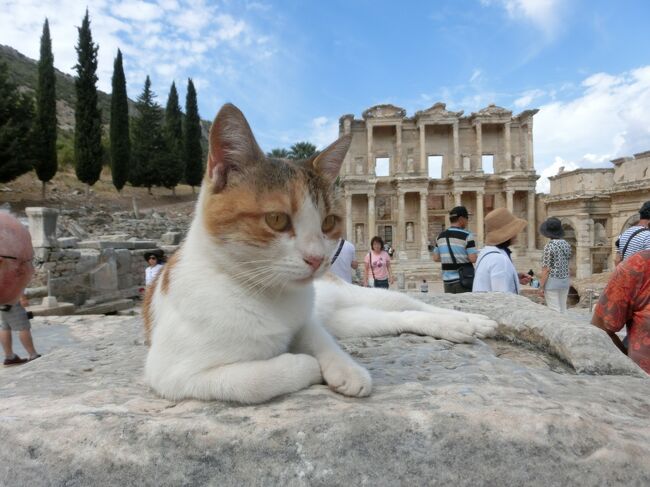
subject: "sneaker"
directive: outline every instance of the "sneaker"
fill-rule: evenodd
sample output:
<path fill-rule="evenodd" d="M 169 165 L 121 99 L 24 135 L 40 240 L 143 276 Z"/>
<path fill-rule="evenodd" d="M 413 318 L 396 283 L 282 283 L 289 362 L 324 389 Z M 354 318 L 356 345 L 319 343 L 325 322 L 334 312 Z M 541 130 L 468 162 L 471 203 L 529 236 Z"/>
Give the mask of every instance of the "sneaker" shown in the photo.
<path fill-rule="evenodd" d="M 10 366 L 23 364 L 29 361 L 28 359 L 24 359 L 14 354 L 14 357 L 10 359 L 6 358 L 3 365 L 6 366 Z"/>

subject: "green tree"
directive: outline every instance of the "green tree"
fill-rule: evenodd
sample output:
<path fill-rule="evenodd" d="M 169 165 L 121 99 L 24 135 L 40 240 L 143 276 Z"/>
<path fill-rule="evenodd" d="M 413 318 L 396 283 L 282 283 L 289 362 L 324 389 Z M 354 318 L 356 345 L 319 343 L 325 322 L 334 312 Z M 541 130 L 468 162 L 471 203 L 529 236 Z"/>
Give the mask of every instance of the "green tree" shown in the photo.
<path fill-rule="evenodd" d="M 185 172 L 185 182 L 192 187 L 194 193 L 194 187 L 201 184 L 203 173 L 203 157 L 201 145 L 201 128 L 197 100 L 197 95 L 191 78 L 189 78 L 186 99 L 186 112 L 184 132 Z"/>
<path fill-rule="evenodd" d="M 286 159 L 290 157 L 290 153 L 287 149 L 283 148 L 275 148 L 266 154 L 268 158 Z"/>
<path fill-rule="evenodd" d="M 131 130 L 132 157 L 131 169 L 129 173 L 129 180 L 133 186 L 146 186 L 151 194 L 151 187 L 160 184 L 159 167 L 162 158 L 166 157 L 167 150 L 163 134 L 163 118 L 161 106 L 154 101 L 155 95 L 151 90 L 151 81 L 147 75 L 143 90 L 136 102 L 136 106 L 138 114 L 132 121 Z"/>
<path fill-rule="evenodd" d="M 102 167 L 101 122 L 101 114 L 98 108 L 98 101 L 96 83 L 97 57 L 98 47 L 92 42 L 88 9 L 78 31 L 79 36 L 77 48 L 78 62 L 75 68 L 77 72 L 77 77 L 75 81 L 76 95 L 75 124 L 75 167 L 77 178 L 88 185 L 87 190 L 99 179 Z"/>
<path fill-rule="evenodd" d="M 38 64 L 38 76 L 36 92 L 36 116 L 33 141 L 34 145 L 35 167 L 36 173 L 42 184 L 42 198 L 45 199 L 46 183 L 52 179 L 58 170 L 57 147 L 57 126 L 56 103 L 55 75 L 53 61 L 49 24 L 46 17 L 43 26 L 40 49 L 40 58 Z"/>
<path fill-rule="evenodd" d="M 183 132 L 182 129 L 182 114 L 177 91 L 174 82 L 172 83 L 165 110 L 165 123 L 164 132 L 166 145 L 168 149 L 166 156 L 161 160 L 161 164 L 159 169 L 160 179 L 160 184 L 169 189 L 175 194 L 175 188 L 182 178 L 184 174 Z"/>
<path fill-rule="evenodd" d="M 118 49 L 114 64 L 114 68 L 112 80 L 111 112 L 110 125 L 110 156 L 113 184 L 119 193 L 121 191 L 128 179 L 131 151 L 129 127 L 129 120 L 126 82 L 123 67 L 122 52 Z"/>
<path fill-rule="evenodd" d="M 299 142 L 291 146 L 290 151 L 289 158 L 295 160 L 301 160 L 310 158 L 318 153 L 316 146 L 309 142 L 303 141 L 304 142 Z"/>
<path fill-rule="evenodd" d="M 25 94 L 20 94 L 16 86 L 9 81 L 8 68 L 5 63 L 0 63 L 0 182 L 4 183 L 12 180 L 33 169 L 32 132 L 35 120 L 34 105 L 32 98 Z"/>

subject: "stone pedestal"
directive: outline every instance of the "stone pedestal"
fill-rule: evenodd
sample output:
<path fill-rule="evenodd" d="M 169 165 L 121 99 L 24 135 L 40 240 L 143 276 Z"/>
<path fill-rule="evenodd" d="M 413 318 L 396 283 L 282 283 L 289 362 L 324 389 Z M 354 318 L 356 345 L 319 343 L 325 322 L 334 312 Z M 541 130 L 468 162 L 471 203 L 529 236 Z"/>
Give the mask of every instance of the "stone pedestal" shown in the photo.
<path fill-rule="evenodd" d="M 33 247 L 47 247 L 51 248 L 57 246 L 56 233 L 56 228 L 58 215 L 58 211 L 52 208 L 40 207 L 27 207 L 26 212 L 29 222 L 29 229 Z"/>

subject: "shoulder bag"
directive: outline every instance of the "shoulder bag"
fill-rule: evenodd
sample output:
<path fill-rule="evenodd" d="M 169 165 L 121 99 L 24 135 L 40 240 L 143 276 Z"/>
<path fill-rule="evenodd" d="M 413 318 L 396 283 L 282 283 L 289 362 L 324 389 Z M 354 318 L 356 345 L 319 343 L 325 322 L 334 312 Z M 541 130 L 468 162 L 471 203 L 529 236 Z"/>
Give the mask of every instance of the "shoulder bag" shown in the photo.
<path fill-rule="evenodd" d="M 461 287 L 470 290 L 472 289 L 474 279 L 475 275 L 475 270 L 473 264 L 470 262 L 458 264 L 452 249 L 448 236 L 445 236 L 447 244 L 453 263 L 457 268 L 459 275 L 459 280 Z"/>

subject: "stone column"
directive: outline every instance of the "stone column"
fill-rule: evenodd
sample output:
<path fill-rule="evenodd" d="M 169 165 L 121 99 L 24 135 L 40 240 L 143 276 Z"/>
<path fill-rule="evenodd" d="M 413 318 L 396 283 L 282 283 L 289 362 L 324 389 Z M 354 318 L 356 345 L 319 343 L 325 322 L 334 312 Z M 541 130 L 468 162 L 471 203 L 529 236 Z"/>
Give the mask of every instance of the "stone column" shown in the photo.
<path fill-rule="evenodd" d="M 460 170 L 461 168 L 460 148 L 459 139 L 459 125 L 458 121 L 453 123 L 453 147 L 454 153 L 453 157 L 454 165 L 454 170 Z"/>
<path fill-rule="evenodd" d="M 43 207 L 29 207 L 25 209 L 28 219 L 30 233 L 33 247 L 38 248 L 50 248 L 57 247 L 56 229 L 57 225 L 58 211 L 55 209 Z"/>
<path fill-rule="evenodd" d="M 505 147 L 504 154 L 505 164 L 504 166 L 506 170 L 512 169 L 511 144 L 511 122 L 505 122 L 504 127 L 504 143 Z"/>
<path fill-rule="evenodd" d="M 375 215 L 376 214 L 375 207 L 375 193 L 368 193 L 368 219 L 367 248 L 370 249 L 370 241 L 375 235 L 376 230 Z"/>
<path fill-rule="evenodd" d="M 481 121 L 475 122 L 476 138 L 476 142 L 477 164 L 473 170 L 477 170 L 482 169 L 482 132 Z"/>
<path fill-rule="evenodd" d="M 536 194 L 534 189 L 528 192 L 527 211 L 527 218 L 528 222 L 527 231 L 528 246 L 527 246 L 529 250 L 536 250 L 536 244 L 535 239 L 537 227 L 536 222 Z"/>
<path fill-rule="evenodd" d="M 398 250 L 398 255 L 400 259 L 406 258 L 405 243 L 406 243 L 405 232 L 405 191 L 402 189 L 398 189 L 398 216 L 396 236 L 396 241 L 395 243 Z"/>
<path fill-rule="evenodd" d="M 353 234 L 352 215 L 352 195 L 346 191 L 345 196 L 345 227 L 346 231 L 345 238 L 351 242 L 354 242 Z"/>
<path fill-rule="evenodd" d="M 514 204 L 513 199 L 514 201 L 514 192 L 516 192 L 512 189 L 507 189 L 506 192 L 506 207 L 512 214 L 513 212 Z"/>
<path fill-rule="evenodd" d="M 420 192 L 420 225 L 421 245 L 420 256 L 422 260 L 429 260 L 430 256 L 428 250 L 428 222 L 427 199 L 428 193 L 426 190 Z"/>
<path fill-rule="evenodd" d="M 402 127 L 400 123 L 395 125 L 396 135 L 396 162 L 393 167 L 393 171 L 396 171 L 397 173 L 401 173 L 405 172 L 405 168 L 403 167 L 402 152 Z"/>
<path fill-rule="evenodd" d="M 373 128 L 370 123 L 366 122 L 367 124 L 367 158 L 368 156 L 367 165 L 367 174 L 371 176 L 375 176 L 375 163 L 373 153 Z"/>
<path fill-rule="evenodd" d="M 426 147 L 426 136 L 425 138 L 426 130 L 426 124 L 420 122 L 419 126 L 420 132 L 419 134 L 420 138 L 420 172 L 428 174 L 427 160 Z"/>
<path fill-rule="evenodd" d="M 529 170 L 534 170 L 534 157 L 533 144 L 532 125 L 532 121 L 530 118 L 527 124 L 527 160 L 528 164 L 527 166 Z"/>
<path fill-rule="evenodd" d="M 476 193 L 476 224 L 477 246 L 482 247 L 484 240 L 484 194 L 485 194 L 484 190 L 478 190 Z"/>
<path fill-rule="evenodd" d="M 454 206 L 460 206 L 462 203 L 462 191 L 454 191 Z"/>

